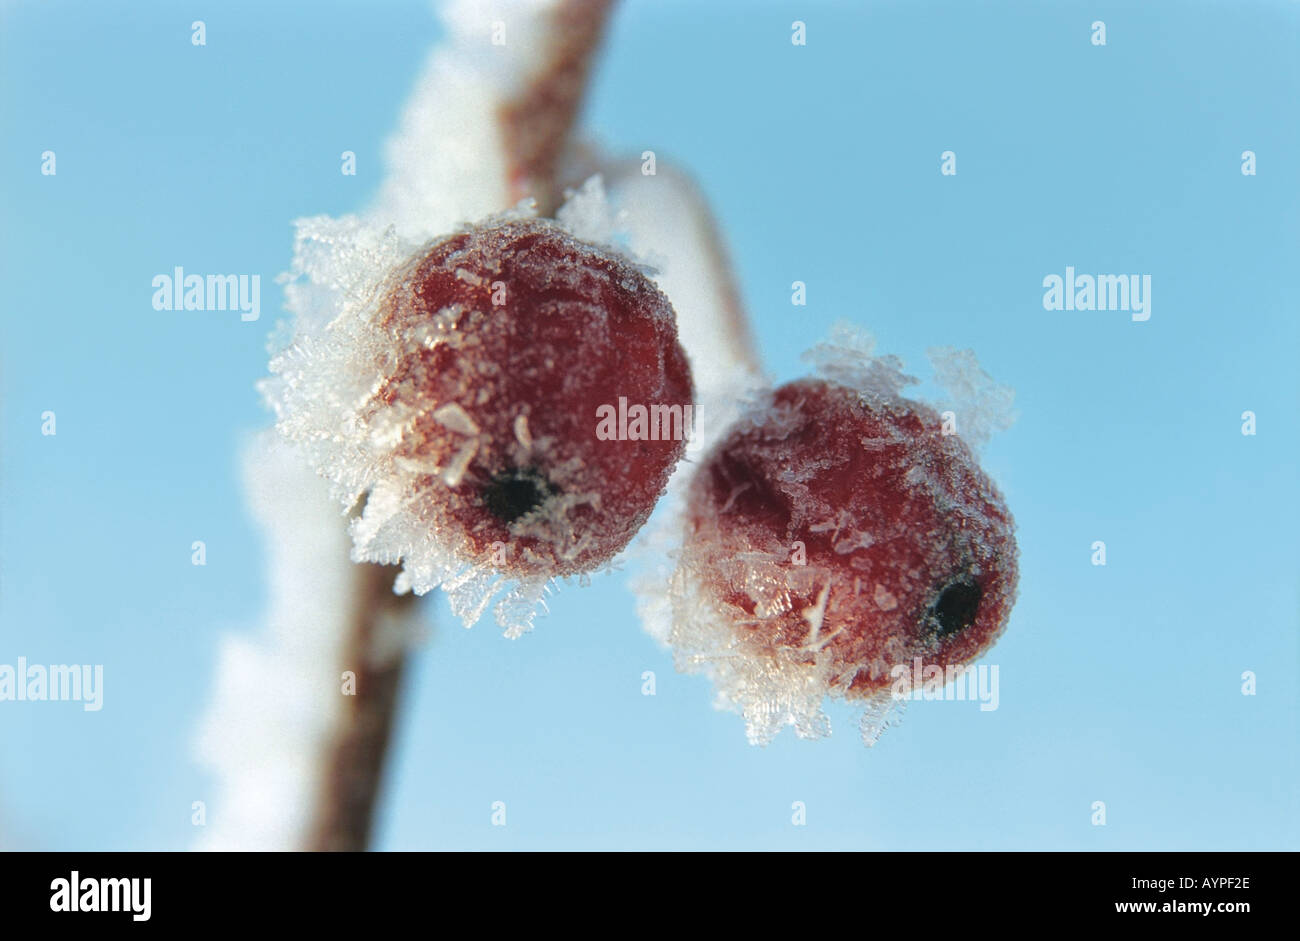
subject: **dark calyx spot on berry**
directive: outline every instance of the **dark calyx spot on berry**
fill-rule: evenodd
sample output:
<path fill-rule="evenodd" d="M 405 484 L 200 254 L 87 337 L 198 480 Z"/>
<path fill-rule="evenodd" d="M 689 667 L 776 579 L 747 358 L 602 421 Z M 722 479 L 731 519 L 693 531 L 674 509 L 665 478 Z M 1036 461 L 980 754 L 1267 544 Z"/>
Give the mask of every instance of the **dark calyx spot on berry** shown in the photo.
<path fill-rule="evenodd" d="M 982 595 L 981 587 L 972 579 L 962 576 L 949 583 L 940 594 L 927 613 L 926 623 L 937 636 L 944 637 L 953 635 L 969 627 L 976 620 Z"/>
<path fill-rule="evenodd" d="M 511 469 L 498 474 L 491 479 L 482 491 L 482 499 L 489 512 L 504 523 L 511 524 L 538 509 L 554 492 L 542 475 L 534 469 Z"/>

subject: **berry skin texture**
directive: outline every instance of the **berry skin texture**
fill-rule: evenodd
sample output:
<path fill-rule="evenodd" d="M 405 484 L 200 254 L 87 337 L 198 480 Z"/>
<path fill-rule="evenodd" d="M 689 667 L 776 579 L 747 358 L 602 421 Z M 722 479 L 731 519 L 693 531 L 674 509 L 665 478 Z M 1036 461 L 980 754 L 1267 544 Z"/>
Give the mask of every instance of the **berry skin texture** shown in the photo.
<path fill-rule="evenodd" d="M 394 353 L 372 400 L 372 409 L 400 416 L 401 432 L 394 458 L 400 466 L 418 471 L 408 491 L 411 512 L 460 558 L 512 577 L 547 578 L 593 571 L 622 550 L 648 518 L 686 444 L 679 440 L 602 440 L 597 434 L 599 408 L 626 401 L 651 406 L 691 406 L 693 394 L 689 363 L 677 339 L 675 314 L 668 300 L 637 267 L 614 253 L 578 240 L 553 223 L 537 219 L 516 219 L 457 233 L 423 249 L 391 278 L 374 325 L 393 339 Z"/>
<path fill-rule="evenodd" d="M 1014 524 L 1002 497 L 958 435 L 943 436 L 939 416 L 928 407 L 895 394 L 867 393 L 818 378 L 780 386 L 766 407 L 733 428 L 704 461 L 689 490 L 682 564 L 711 619 L 726 622 L 748 655 L 814 671 L 824 692 L 855 700 L 881 696 L 895 681 L 894 666 L 911 670 L 914 658 L 945 669 L 969 663 L 990 647 L 1004 627 L 1014 600 L 1018 572 Z"/>

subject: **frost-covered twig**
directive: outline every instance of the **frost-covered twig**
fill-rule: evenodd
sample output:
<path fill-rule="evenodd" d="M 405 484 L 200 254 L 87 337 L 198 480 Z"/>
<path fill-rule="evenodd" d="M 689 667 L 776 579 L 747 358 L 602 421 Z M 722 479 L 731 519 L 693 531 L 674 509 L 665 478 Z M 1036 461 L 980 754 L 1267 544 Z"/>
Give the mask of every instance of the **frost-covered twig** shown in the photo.
<path fill-rule="evenodd" d="M 363 849 L 368 841 L 412 626 L 413 600 L 393 594 L 394 567 L 350 562 L 348 536 L 336 499 L 301 451 L 265 438 L 246 462 L 250 502 L 266 533 L 271 599 L 260 635 L 224 639 L 212 699 L 196 741 L 199 760 L 216 774 L 218 790 L 200 846 L 229 849 Z M 339 231 L 361 233 L 360 252 L 346 262 L 379 272 L 393 263 L 392 248 L 418 243 L 532 197 L 544 212 L 552 211 L 560 196 L 552 168 L 566 141 L 611 2 L 606 0 L 451 0 L 439 6 L 448 37 L 433 53 L 388 147 L 388 171 L 376 203 L 361 217 L 300 223 L 301 243 L 320 255 L 337 256 Z M 297 337 L 312 337 L 354 300 L 330 257 L 305 266 L 299 257 L 287 294 Z M 328 270 L 323 280 L 312 279 L 311 271 Z M 329 395 L 342 395 L 338 376 Z"/>
<path fill-rule="evenodd" d="M 544 215 L 553 212 L 561 195 L 553 173 L 581 101 L 592 55 L 600 38 L 612 0 L 557 0 L 551 3 L 515 2 L 494 5 L 462 1 L 447 4 L 443 13 L 451 38 L 436 54 L 408 109 L 403 129 L 390 148 L 391 171 L 378 207 L 370 215 L 379 221 L 404 220 L 407 235 L 425 238 L 440 226 L 500 210 L 531 195 Z M 340 717 L 324 757 L 325 770 L 306 847 L 311 849 L 356 850 L 367 845 L 404 663 L 400 618 L 409 616 L 411 596 L 394 596 L 392 567 L 363 564 L 347 635 L 345 662 L 355 663 L 357 691 Z M 485 146 L 467 149 L 444 118 L 459 114 Z M 399 642 L 384 646 L 386 623 L 391 634 L 395 618 Z M 434 204 L 423 218 L 413 218 L 411 210 L 429 201 Z M 473 110 L 486 105 L 496 121 L 483 121 Z"/>
<path fill-rule="evenodd" d="M 530 79 L 500 106 L 499 115 L 507 160 L 507 178 L 512 188 L 512 202 L 532 195 L 542 215 L 552 215 L 560 205 L 563 190 L 557 182 L 556 168 L 582 101 L 593 56 L 602 35 L 612 0 L 564 0 L 542 15 L 540 32 L 535 40 L 543 46 Z"/>
<path fill-rule="evenodd" d="M 394 567 L 362 563 L 356 568 L 354 601 L 349 613 L 342 660 L 348 671 L 353 694 L 345 698 L 342 710 L 324 747 L 323 769 L 304 849 L 320 851 L 360 851 L 369 845 L 376 802 L 396 712 L 414 607 L 414 596 L 393 594 Z"/>
<path fill-rule="evenodd" d="M 264 537 L 268 601 L 257 632 L 230 634 L 221 639 L 212 699 L 202 719 L 195 745 L 197 761 L 215 776 L 216 793 L 203 800 L 201 848 L 220 850 L 283 850 L 301 846 L 313 828 L 310 819 L 325 768 L 322 759 L 345 712 L 341 675 L 364 570 L 349 561 L 349 544 L 343 520 L 326 487 L 297 452 L 267 432 L 245 454 L 244 475 L 247 500 Z"/>
<path fill-rule="evenodd" d="M 402 114 L 400 127 L 387 146 L 388 174 L 371 215 L 417 243 L 501 211 L 528 197 L 535 199 L 541 215 L 551 215 L 563 194 L 555 176 L 557 157 L 567 149 L 570 130 L 579 109 L 591 62 L 612 4 L 611 0 L 451 0 L 440 9 L 448 39 L 434 50 Z"/>

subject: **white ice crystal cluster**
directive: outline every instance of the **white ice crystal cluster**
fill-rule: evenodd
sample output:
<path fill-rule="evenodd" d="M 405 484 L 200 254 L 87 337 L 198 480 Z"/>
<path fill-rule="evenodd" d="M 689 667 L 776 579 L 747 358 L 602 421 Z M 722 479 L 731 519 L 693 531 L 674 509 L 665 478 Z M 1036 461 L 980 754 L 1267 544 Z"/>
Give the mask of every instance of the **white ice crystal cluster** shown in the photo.
<path fill-rule="evenodd" d="M 981 366 L 974 351 L 944 346 L 927 349 L 935 383 L 945 391 L 945 398 L 929 403 L 938 412 L 951 411 L 957 423 L 954 433 L 974 449 L 981 449 L 997 434 L 1010 428 L 1015 421 L 1014 390 L 994 380 Z M 876 340 L 869 332 L 850 322 L 840 322 L 832 326 L 829 338 L 806 351 L 802 357 L 821 378 L 857 389 L 865 395 L 880 399 L 902 394 L 907 387 L 918 384 L 918 379 L 905 373 L 903 361 L 895 355 L 875 355 Z"/>
<path fill-rule="evenodd" d="M 1014 391 L 1011 387 L 997 383 L 980 365 L 973 350 L 948 347 L 935 347 L 926 351 L 937 381 L 947 394 L 947 399 L 934 404 L 937 409 L 952 412 L 957 421 L 957 431 L 965 441 L 978 451 L 997 434 L 1010 428 L 1015 420 Z"/>
<path fill-rule="evenodd" d="M 495 117 L 526 88 L 532 77 L 545 69 L 554 43 L 550 18 L 559 4 L 554 0 L 449 0 L 435 5 L 446 32 L 445 40 L 434 48 L 402 113 L 399 128 L 386 145 L 387 174 L 370 216 L 394 228 L 402 237 L 419 242 L 498 212 L 515 203 L 510 189 L 507 128 Z"/>
<path fill-rule="evenodd" d="M 874 399 L 887 399 L 901 394 L 907 387 L 919 383 L 916 378 L 905 373 L 903 361 L 895 355 L 875 355 L 876 339 L 867 331 L 856 325 L 842 321 L 833 325 L 827 340 L 817 343 L 803 354 L 801 359 L 812 366 L 816 375 L 826 380 L 858 390 L 862 396 Z"/>
<path fill-rule="evenodd" d="M 716 708 L 739 713 L 745 721 L 747 738 L 752 745 L 767 745 L 784 727 L 791 727 L 800 738 L 815 739 L 829 736 L 833 727 L 823 705 L 839 669 L 828 647 L 816 647 L 816 640 L 803 648 L 754 651 L 689 565 L 677 565 L 668 577 L 666 592 L 663 581 L 652 587 L 648 579 L 638 584 L 641 600 L 640 610 L 647 630 L 672 649 L 675 668 L 685 674 L 705 674 L 714 686 Z M 888 688 L 853 703 L 860 710 L 859 733 L 865 745 L 874 745 L 884 731 L 901 720 L 907 700 L 894 698 Z M 755 591 L 762 591 L 763 570 L 788 569 L 788 553 L 776 553 L 735 560 L 753 568 Z M 815 608 L 807 613 L 816 618 Z"/>

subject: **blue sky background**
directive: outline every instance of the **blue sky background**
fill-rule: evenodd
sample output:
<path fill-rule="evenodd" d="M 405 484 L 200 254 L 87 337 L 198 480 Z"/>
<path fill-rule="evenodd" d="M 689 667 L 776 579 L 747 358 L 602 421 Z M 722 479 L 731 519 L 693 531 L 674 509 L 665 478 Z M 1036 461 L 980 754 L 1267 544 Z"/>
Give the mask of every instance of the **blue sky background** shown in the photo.
<path fill-rule="evenodd" d="M 464 632 L 437 596 L 428 609 L 434 638 L 415 656 L 379 829 L 381 848 L 1300 849 L 1298 643 L 1297 259 L 1300 254 L 1300 73 L 1296 3 L 708 3 L 630 1 L 618 14 L 588 102 L 587 126 L 612 147 L 686 165 L 700 178 L 727 234 L 766 363 L 777 381 L 805 372 L 797 356 L 843 318 L 863 325 L 920 372 L 928 345 L 973 346 L 988 371 L 1017 390 L 1018 423 L 985 456 L 1020 524 L 1021 594 L 1005 636 L 985 660 L 1000 665 L 1001 708 L 985 714 L 973 703 L 920 703 L 871 751 L 858 743 L 852 710 L 833 707 L 834 738 L 749 747 L 740 717 L 712 710 L 708 681 L 674 674 L 670 656 L 642 633 L 623 577 L 562 590 L 533 635 L 509 643 L 489 623 Z M 2 3 L 0 7 L 0 269 L 4 290 L 0 526 L 0 662 L 104 663 L 105 707 L 0 702 L 0 831 L 7 846 L 74 849 L 182 848 L 194 842 L 190 802 L 211 797 L 212 781 L 192 763 L 190 739 L 210 690 L 218 634 L 254 628 L 266 594 L 261 548 L 239 491 L 240 442 L 269 421 L 253 388 L 282 299 L 271 278 L 289 265 L 292 218 L 363 208 L 383 176 L 381 149 L 438 28 L 424 3 L 284 3 Z M 263 274 L 263 317 L 152 310 L 150 279 L 173 268 Z M 1041 280 L 1064 269 L 1152 275 L 1153 315 L 1043 311 Z M 189 23 L 207 21 L 208 46 L 190 46 Z M 791 20 L 808 22 L 808 46 L 790 45 Z M 791 281 L 808 283 L 808 307 L 790 306 Z M 507 801 L 509 826 L 489 826 L 494 800 Z M 40 176 L 40 153 L 57 151 L 58 176 Z M 358 176 L 339 174 L 339 153 L 357 152 Z M 942 151 L 957 152 L 958 176 L 939 175 Z M 190 565 L 192 540 L 208 543 L 207 567 Z M 58 436 L 39 434 L 44 410 L 57 412 Z M 657 673 L 658 695 L 641 696 L 642 671 Z M 1094 19 L 1108 26 L 1104 49 L 1088 41 Z M 1245 149 L 1258 154 L 1258 176 L 1240 174 Z M 1244 670 L 1258 673 L 1258 695 L 1240 694 Z M 1108 566 L 1089 563 L 1096 539 L 1107 542 Z M 1258 435 L 1240 434 L 1245 409 L 1258 414 Z M 791 825 L 791 802 L 807 804 L 807 826 Z M 1090 825 L 1095 800 L 1107 802 L 1107 826 Z"/>

